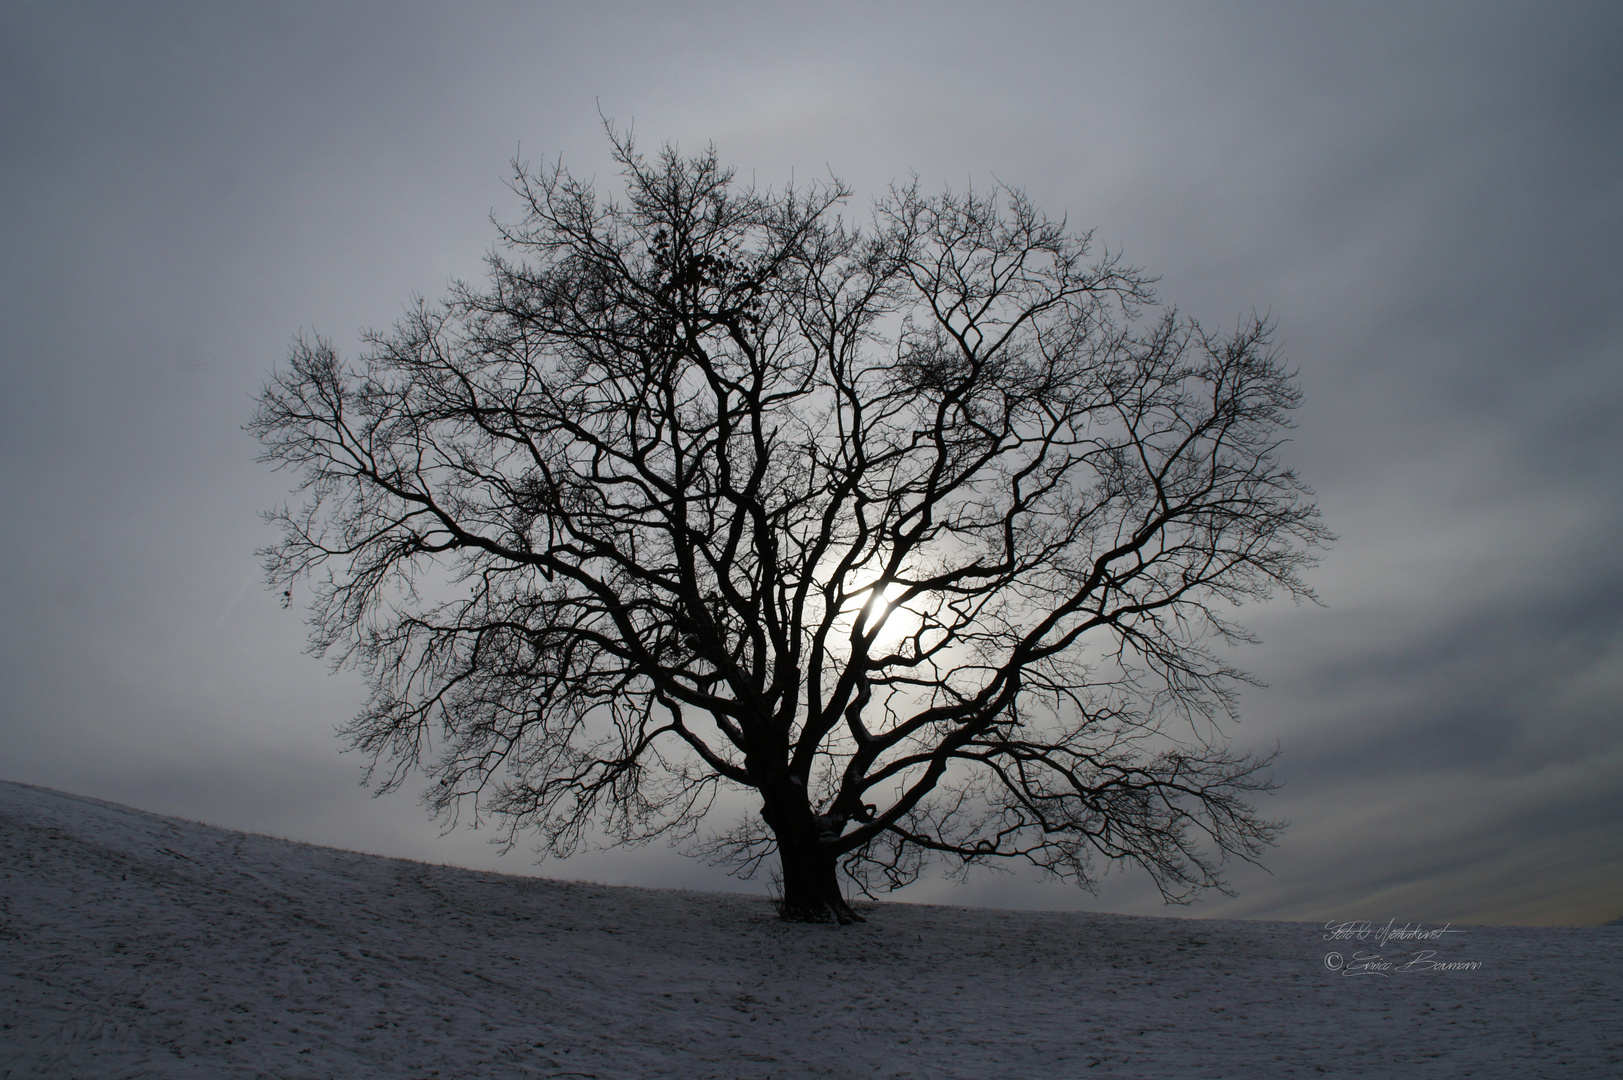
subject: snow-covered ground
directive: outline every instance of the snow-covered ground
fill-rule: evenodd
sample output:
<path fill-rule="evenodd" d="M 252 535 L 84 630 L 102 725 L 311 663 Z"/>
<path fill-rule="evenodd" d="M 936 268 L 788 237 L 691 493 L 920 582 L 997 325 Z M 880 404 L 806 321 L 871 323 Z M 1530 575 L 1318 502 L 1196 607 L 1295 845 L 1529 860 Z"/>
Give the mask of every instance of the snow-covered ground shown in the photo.
<path fill-rule="evenodd" d="M 245 835 L 23 785 L 0 783 L 0 1077 L 743 1077 L 1185 1077 L 1382 1076 L 1623 1077 L 1623 929 L 1467 927 L 1438 941 L 1327 940 L 1321 925 L 875 905 L 865 926 L 785 926 L 759 897 L 570 884 L 412 863 Z M 1356 976 L 1362 953 L 1400 966 Z"/>

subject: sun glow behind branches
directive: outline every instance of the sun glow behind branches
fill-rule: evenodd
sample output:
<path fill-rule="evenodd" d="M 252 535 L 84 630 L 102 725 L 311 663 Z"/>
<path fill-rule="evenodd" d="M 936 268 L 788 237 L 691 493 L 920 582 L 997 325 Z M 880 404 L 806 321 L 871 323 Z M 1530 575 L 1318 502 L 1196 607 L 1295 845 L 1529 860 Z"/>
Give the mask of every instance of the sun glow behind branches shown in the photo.
<path fill-rule="evenodd" d="M 922 615 L 907 606 L 896 603 L 906 591 L 906 587 L 895 582 L 884 588 L 882 593 L 876 595 L 872 587 L 862 589 L 852 594 L 849 600 L 853 621 L 860 619 L 863 633 L 877 631 L 870 650 L 876 654 L 888 652 L 896 648 L 908 637 L 917 633 L 923 624 Z"/>

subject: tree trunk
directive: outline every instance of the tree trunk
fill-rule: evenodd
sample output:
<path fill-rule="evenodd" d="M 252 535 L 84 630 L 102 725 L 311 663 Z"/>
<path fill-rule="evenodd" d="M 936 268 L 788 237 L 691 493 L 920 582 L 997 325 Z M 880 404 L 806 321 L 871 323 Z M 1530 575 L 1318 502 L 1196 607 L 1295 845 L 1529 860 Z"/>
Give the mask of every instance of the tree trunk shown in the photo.
<path fill-rule="evenodd" d="M 783 894 L 780 906 L 781 917 L 786 921 L 851 923 L 866 921 L 846 903 L 840 888 L 835 853 L 823 843 L 818 820 L 801 795 L 800 806 L 793 806 L 793 799 L 767 799 L 762 811 L 763 818 L 776 836 L 781 865 Z"/>

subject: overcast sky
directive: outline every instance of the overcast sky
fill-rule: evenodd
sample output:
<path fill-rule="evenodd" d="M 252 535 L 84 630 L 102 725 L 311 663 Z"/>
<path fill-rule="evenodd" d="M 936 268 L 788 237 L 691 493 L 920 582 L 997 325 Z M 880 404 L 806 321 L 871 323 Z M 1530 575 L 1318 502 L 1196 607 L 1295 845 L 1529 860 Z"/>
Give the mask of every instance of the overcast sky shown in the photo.
<path fill-rule="evenodd" d="M 372 800 L 333 730 L 363 703 L 361 682 L 303 654 L 304 625 L 261 586 L 254 550 L 276 536 L 258 517 L 287 491 L 243 431 L 255 392 L 299 331 L 318 330 L 352 353 L 361 328 L 389 325 L 415 293 L 439 298 L 452 277 L 478 277 L 498 219 L 518 216 L 505 182 L 514 155 L 613 181 L 598 113 L 632 126 L 643 146 L 708 144 L 760 185 L 838 174 L 865 200 L 915 172 L 926 189 L 1005 181 L 1160 277 L 1162 297 L 1219 329 L 1254 309 L 1271 313 L 1306 396 L 1288 458 L 1314 487 L 1337 543 L 1312 579 L 1326 607 L 1273 604 L 1242 613 L 1265 640 L 1238 659 L 1271 685 L 1245 694 L 1239 748 L 1284 750 L 1265 812 L 1292 821 L 1264 871 L 1236 870 L 1237 898 L 1198 902 L 1195 916 L 1588 924 L 1623 915 L 1623 92 L 1623 6 L 1600 4 L 513 4 L 51 4 L 8 3 L 0 14 L 0 485 L 0 776 L 242 829 L 411 858 L 615 883 L 749 889 L 659 846 L 536 866 L 524 850 L 499 858 L 474 831 L 442 837 L 409 793 Z M 956 903 L 1160 913 L 1146 877 L 1110 875 L 1097 898 L 1020 874 L 916 884 L 904 897 Z"/>

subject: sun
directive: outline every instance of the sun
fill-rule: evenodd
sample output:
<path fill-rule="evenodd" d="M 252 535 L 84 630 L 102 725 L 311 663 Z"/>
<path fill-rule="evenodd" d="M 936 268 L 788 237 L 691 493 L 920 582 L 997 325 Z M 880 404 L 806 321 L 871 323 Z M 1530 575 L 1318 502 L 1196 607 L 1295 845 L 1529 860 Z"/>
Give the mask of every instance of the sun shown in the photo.
<path fill-rule="evenodd" d="M 872 647 L 877 650 L 890 650 L 918 628 L 919 615 L 896 601 L 907 591 L 903 585 L 893 583 L 877 594 L 872 588 L 861 590 L 853 596 L 857 603 L 856 612 L 865 633 L 877 630 Z"/>

